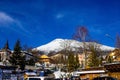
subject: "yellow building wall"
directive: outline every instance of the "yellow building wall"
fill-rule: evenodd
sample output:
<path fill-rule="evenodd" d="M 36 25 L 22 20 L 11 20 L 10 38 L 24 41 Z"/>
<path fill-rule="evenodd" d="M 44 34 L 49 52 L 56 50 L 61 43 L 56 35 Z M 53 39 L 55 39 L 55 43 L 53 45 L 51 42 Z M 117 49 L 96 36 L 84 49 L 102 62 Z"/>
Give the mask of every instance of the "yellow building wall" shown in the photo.
<path fill-rule="evenodd" d="M 101 75 L 99 74 L 84 74 L 80 75 L 80 78 L 83 79 L 89 78 L 89 80 L 94 80 L 92 79 Z"/>
<path fill-rule="evenodd" d="M 101 74 L 82 74 L 81 73 L 80 78 L 83 79 L 89 78 L 89 80 L 93 80 L 93 78 L 101 76 Z M 117 78 L 117 80 L 120 80 L 120 72 L 110 72 L 106 73 L 106 74 L 112 77 Z"/>
<path fill-rule="evenodd" d="M 119 79 L 117 80 L 120 80 L 120 72 L 111 72 L 110 71 L 109 76 Z"/>

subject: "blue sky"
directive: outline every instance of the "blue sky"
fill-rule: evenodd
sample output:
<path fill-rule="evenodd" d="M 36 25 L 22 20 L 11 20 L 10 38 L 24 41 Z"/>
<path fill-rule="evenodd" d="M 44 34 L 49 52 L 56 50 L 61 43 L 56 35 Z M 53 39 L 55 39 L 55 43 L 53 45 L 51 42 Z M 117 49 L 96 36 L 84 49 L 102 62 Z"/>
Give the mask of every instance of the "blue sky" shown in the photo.
<path fill-rule="evenodd" d="M 120 1 L 118 0 L 0 0 L 0 48 L 2 48 L 8 39 L 10 47 L 12 50 L 17 39 L 20 39 L 21 43 L 21 45 L 27 45 L 31 47 L 36 47 L 47 43 L 57 38 L 70 39 L 72 39 L 72 35 L 74 34 L 77 27 L 82 25 L 87 27 L 92 38 L 92 39 L 96 40 L 102 44 L 104 44 L 110 46 L 114 46 L 116 34 L 120 34 Z M 109 34 L 113 40 L 106 36 L 104 35 Z"/>

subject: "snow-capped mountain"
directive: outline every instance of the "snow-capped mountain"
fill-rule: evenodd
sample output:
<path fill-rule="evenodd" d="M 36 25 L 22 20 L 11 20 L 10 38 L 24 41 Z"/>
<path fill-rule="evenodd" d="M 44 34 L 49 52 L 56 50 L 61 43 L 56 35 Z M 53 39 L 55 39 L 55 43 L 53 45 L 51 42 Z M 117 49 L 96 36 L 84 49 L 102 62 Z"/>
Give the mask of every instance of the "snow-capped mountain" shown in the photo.
<path fill-rule="evenodd" d="M 68 47 L 72 49 L 73 50 L 74 50 L 81 47 L 82 49 L 83 47 L 83 42 L 80 42 L 75 40 L 63 39 L 56 39 L 52 41 L 47 44 L 40 46 L 36 48 L 33 49 L 37 49 L 37 50 L 45 52 L 46 54 L 52 51 L 57 52 L 63 50 L 64 48 L 68 48 Z M 100 49 L 103 51 L 109 51 L 115 49 L 112 47 L 108 46 L 96 43 L 94 44 L 100 45 Z M 91 44 L 93 42 L 86 42 L 87 45 Z"/>

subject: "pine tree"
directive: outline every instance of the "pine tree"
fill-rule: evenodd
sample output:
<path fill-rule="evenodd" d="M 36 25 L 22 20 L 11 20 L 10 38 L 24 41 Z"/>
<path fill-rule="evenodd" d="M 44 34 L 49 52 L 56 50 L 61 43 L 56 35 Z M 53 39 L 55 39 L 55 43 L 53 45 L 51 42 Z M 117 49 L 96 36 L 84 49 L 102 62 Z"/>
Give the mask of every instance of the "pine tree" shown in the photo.
<path fill-rule="evenodd" d="M 10 56 L 10 60 L 9 60 L 11 64 L 15 66 L 16 65 L 18 65 L 21 52 L 20 41 L 18 39 L 14 47 L 14 51 L 12 55 Z"/>
<path fill-rule="evenodd" d="M 10 56 L 10 60 L 9 60 L 11 64 L 15 66 L 19 66 L 22 71 L 25 67 L 25 55 L 22 54 L 21 49 L 20 42 L 21 41 L 17 40 L 15 46 L 14 47 L 14 51 L 12 55 Z"/>
<path fill-rule="evenodd" d="M 68 71 L 70 72 L 74 70 L 74 65 L 75 59 L 74 61 L 74 56 L 73 52 L 70 51 L 68 57 Z"/>
<path fill-rule="evenodd" d="M 25 55 L 21 55 L 20 58 L 19 65 L 21 70 L 24 70 L 25 68 L 26 61 L 25 58 L 26 60 Z"/>
<path fill-rule="evenodd" d="M 95 46 L 91 46 L 90 49 L 91 53 L 89 54 L 88 61 L 88 66 L 91 67 L 95 67 L 99 66 L 99 59 L 97 57 L 97 52 L 95 48 L 93 47 Z"/>

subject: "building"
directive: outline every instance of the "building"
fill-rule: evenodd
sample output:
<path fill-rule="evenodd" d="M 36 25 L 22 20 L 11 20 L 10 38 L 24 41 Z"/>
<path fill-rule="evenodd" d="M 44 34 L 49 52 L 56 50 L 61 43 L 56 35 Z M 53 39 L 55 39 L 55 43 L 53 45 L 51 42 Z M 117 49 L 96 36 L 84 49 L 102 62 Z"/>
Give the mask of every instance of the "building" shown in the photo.
<path fill-rule="evenodd" d="M 3 49 L 1 50 L 0 51 L 0 65 L 10 65 L 9 61 L 8 61 L 10 56 L 12 52 L 8 49 Z"/>
<path fill-rule="evenodd" d="M 108 63 L 104 65 L 104 67 L 107 72 L 108 76 L 114 77 L 115 78 L 120 79 L 120 62 L 117 62 L 113 63 Z"/>
<path fill-rule="evenodd" d="M 109 53 L 106 58 L 108 61 L 109 57 L 112 61 L 113 62 L 119 62 L 120 60 L 120 49 L 115 49 Z"/>
<path fill-rule="evenodd" d="M 40 58 L 40 60 L 39 60 L 41 64 L 45 67 L 49 67 L 50 63 L 50 57 L 49 57 L 46 55 L 41 55 Z"/>

